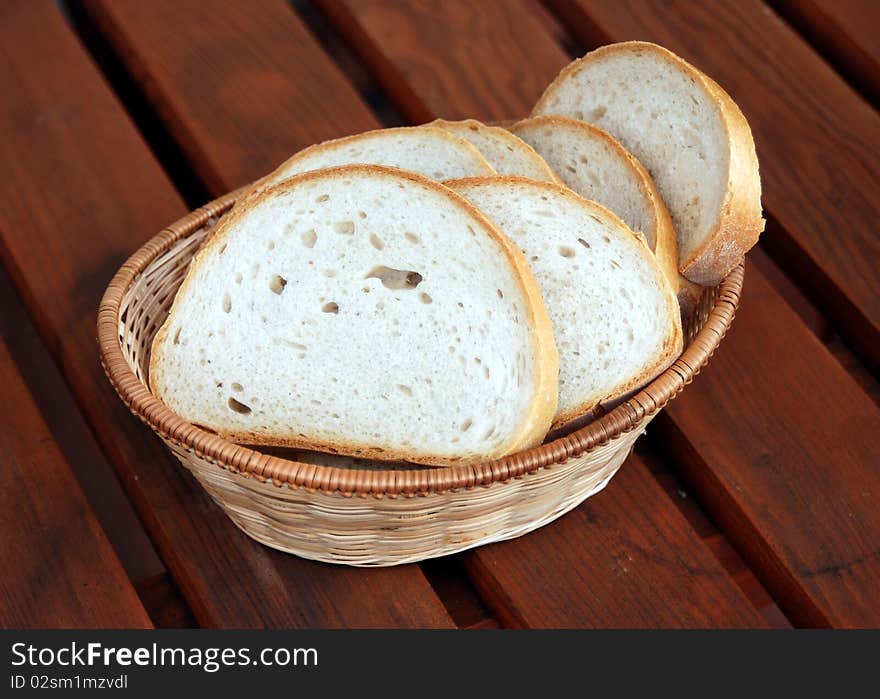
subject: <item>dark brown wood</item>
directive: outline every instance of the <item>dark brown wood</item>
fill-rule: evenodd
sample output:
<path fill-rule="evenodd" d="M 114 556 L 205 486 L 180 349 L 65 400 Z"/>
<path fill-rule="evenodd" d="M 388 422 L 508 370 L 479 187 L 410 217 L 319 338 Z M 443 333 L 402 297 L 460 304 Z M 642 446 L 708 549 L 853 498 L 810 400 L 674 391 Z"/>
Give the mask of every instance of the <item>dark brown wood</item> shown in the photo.
<path fill-rule="evenodd" d="M 425 561 L 421 565 L 426 576 L 459 628 L 470 628 L 486 622 L 493 622 L 497 625 L 497 621 L 493 620 L 489 612 L 471 584 L 459 556 L 446 556 Z"/>
<path fill-rule="evenodd" d="M 169 575 L 166 573 L 142 579 L 135 584 L 138 593 L 145 606 L 150 612 L 151 618 L 156 628 L 197 628 L 197 624 Z"/>
<path fill-rule="evenodd" d="M 871 398 L 880 406 L 880 379 L 871 372 L 842 340 L 835 330 L 833 325 L 807 298 L 804 294 L 759 245 L 749 252 L 748 258 L 755 270 L 760 272 L 787 304 L 793 308 L 811 332 L 818 337 L 836 359 Z"/>
<path fill-rule="evenodd" d="M 6 407 L 3 428 L 0 432 L 0 452 L 3 456 L 0 471 L 0 584 L 0 628 L 151 628 L 152 624 L 122 566 L 90 508 L 69 466 L 57 446 L 12 359 L 4 339 L 0 339 L 0 391 Z"/>
<path fill-rule="evenodd" d="M 880 622 L 880 511 L 875 500 L 880 489 L 880 410 L 810 332 L 803 326 L 761 275 L 747 273 L 743 296 L 734 326 L 706 371 L 657 420 L 657 429 L 707 510 L 732 540 L 795 624 L 814 626 L 872 626 Z"/>
<path fill-rule="evenodd" d="M 680 477 L 677 465 L 672 463 L 659 441 L 653 437 L 654 430 L 650 428 L 648 436 L 636 442 L 635 452 L 667 495 L 673 502 L 699 537 L 738 585 L 752 605 L 757 609 L 772 628 L 793 628 L 786 618 L 767 591 L 729 541 L 711 520 L 687 484 Z"/>
<path fill-rule="evenodd" d="M 351 85 L 325 53 L 285 0 L 261 0 L 258 8 L 237 0 L 207 0 L 198 2 L 122 0 L 90 0 L 84 6 L 160 113 L 163 122 L 213 195 L 219 196 L 268 172 L 299 149 L 315 142 L 381 126 Z"/>
<path fill-rule="evenodd" d="M 877 30 L 880 25 L 880 4 L 874 0 L 771 0 L 771 5 L 819 50 L 823 57 L 834 65 L 847 80 L 877 105 L 880 101 L 880 35 Z"/>
<path fill-rule="evenodd" d="M 6 271 L 0 265 L 0 333 L 58 446 L 71 468 L 94 514 L 120 559 L 127 576 L 137 586 L 142 579 L 165 573 L 165 569 L 112 467 L 103 454 L 60 371 L 49 355 L 18 296 Z M 144 602 L 147 612 L 154 618 L 149 604 Z"/>
<path fill-rule="evenodd" d="M 841 333 L 875 369 L 880 369 L 880 245 L 875 226 L 880 210 L 880 169 L 876 166 L 880 153 L 880 116 L 799 36 L 758 0 L 726 0 L 710 3 L 677 0 L 661 3 L 644 0 L 553 0 L 573 31 L 578 32 L 587 46 L 600 42 L 640 39 L 655 41 L 675 51 L 717 80 L 740 106 L 752 126 L 761 166 L 764 206 L 779 225 L 774 235 L 764 235 L 763 244 L 810 294 L 814 302 L 839 326 Z"/>
<path fill-rule="evenodd" d="M 608 490 L 560 521 L 524 538 L 464 554 L 466 567 L 494 615 L 509 626 L 762 626 L 761 618 L 641 464 L 633 459 Z M 532 94 L 511 92 L 505 103 L 506 115 L 485 101 L 484 89 L 488 84 L 509 85 L 521 78 L 526 85 L 550 78 L 568 59 L 547 34 L 523 43 L 502 24 L 491 29 L 491 38 L 476 36 L 474 27 L 462 32 L 459 22 L 470 21 L 465 2 L 435 4 L 430 23 L 422 16 L 412 19 L 412 4 L 353 2 L 344 5 L 334 4 L 330 16 L 337 22 L 346 12 L 350 15 L 341 26 L 347 32 L 366 6 L 370 18 L 380 17 L 394 26 L 406 26 L 408 30 L 377 36 L 375 49 L 387 52 L 386 61 L 397 65 L 399 52 L 412 93 L 422 101 L 425 112 L 487 118 L 523 113 Z M 483 63 L 477 72 L 458 38 L 471 42 L 490 43 L 497 56 L 506 56 L 506 62 Z M 447 41 L 416 57 L 415 52 L 420 39 L 439 31 Z M 555 64 L 540 68 L 537 79 L 530 71 L 532 54 L 555 57 Z M 504 8 L 515 18 L 526 16 L 527 4 L 504 3 Z M 455 86 L 444 92 L 434 90 L 428 76 L 444 85 Z M 500 4 L 485 4 L 487 12 L 501 10 Z M 404 19 L 390 19 L 398 10 Z"/>
<path fill-rule="evenodd" d="M 517 627 L 655 627 L 676 628 L 699 627 L 761 627 L 766 625 L 728 574 L 654 480 L 638 456 L 632 454 L 605 491 L 592 498 L 556 522 L 519 539 L 488 546 L 466 554 L 465 560 L 475 583 L 493 612 L 506 625 Z"/>
<path fill-rule="evenodd" d="M 129 252 L 186 209 L 51 0 L 0 4 L 0 132 L 0 158 L 8 173 L 0 183 L 0 254 L 49 349 L 60 366 L 101 445 L 120 475 L 165 563 L 200 624 L 210 626 L 450 626 L 451 620 L 417 566 L 365 571 L 319 565 L 266 548 L 243 536 L 160 444 L 159 439 L 130 416 L 108 384 L 99 365 L 95 340 L 95 313 L 103 288 Z"/>
<path fill-rule="evenodd" d="M 500 120 L 525 115 L 523 105 L 531 105 L 567 60 L 533 6 L 521 0 L 485 0 L 478 2 L 463 0 L 414 0 L 403 3 L 380 0 L 319 0 L 318 5 L 346 35 L 373 71 L 378 81 L 396 101 L 400 110 L 416 123 L 439 117 L 453 119 L 469 118 L 478 112 L 485 120 Z M 467 72 L 431 70 L 431 56 L 441 56 L 457 65 L 470 67 Z M 496 75 L 495 66 L 505 67 L 505 79 L 497 82 L 485 76 Z"/>
<path fill-rule="evenodd" d="M 710 366 L 658 420 L 674 445 L 712 515 L 736 541 L 743 555 L 795 624 L 850 626 L 870 624 L 880 616 L 880 587 L 869 582 L 878 578 L 876 543 L 880 538 L 880 511 L 871 498 L 880 490 L 880 447 L 875 436 L 880 433 L 880 411 L 759 273 L 752 266 L 746 280 L 747 303 Z M 446 25 L 447 52 L 424 54 L 405 76 L 428 110 L 442 112 L 446 103 L 431 90 L 422 90 L 423 74 L 445 72 L 461 76 L 456 109 L 482 119 L 484 85 L 509 83 L 530 70 L 529 53 L 537 50 L 538 37 L 521 47 L 518 61 L 479 67 L 456 58 L 462 51 L 454 47 L 457 32 Z M 680 28 L 680 35 L 690 37 L 717 20 L 713 16 Z M 726 85 L 736 98 L 757 79 L 741 76 Z M 848 225 L 849 215 L 832 206 L 822 214 L 826 221 Z M 394 64 L 398 44 L 393 37 L 386 37 L 380 48 Z M 859 560 L 860 572 L 850 578 L 839 574 L 839 566 Z M 362 4 L 353 0 L 344 5 L 351 16 L 347 23 L 356 22 Z M 443 23 L 444 2 L 424 32 L 429 33 Z M 732 37 L 712 49 L 721 56 L 740 40 Z M 703 4 L 685 2 L 677 11 L 685 16 Z M 498 45 L 511 38 L 496 30 L 491 40 Z M 623 3 L 595 4 L 610 14 Z M 739 479 L 752 478 L 752 490 L 744 492 Z M 521 103 L 513 114 L 523 114 L 531 105 Z M 732 22 L 742 21 L 730 2 Z M 646 2 L 659 15 L 673 14 Z M 397 4 L 385 2 L 385 13 L 393 12 Z M 814 192 L 812 206 L 825 195 Z M 405 48 L 415 41 L 411 36 L 403 43 Z M 774 192 L 775 179 L 766 188 Z M 852 174 L 858 181 L 861 169 Z"/>

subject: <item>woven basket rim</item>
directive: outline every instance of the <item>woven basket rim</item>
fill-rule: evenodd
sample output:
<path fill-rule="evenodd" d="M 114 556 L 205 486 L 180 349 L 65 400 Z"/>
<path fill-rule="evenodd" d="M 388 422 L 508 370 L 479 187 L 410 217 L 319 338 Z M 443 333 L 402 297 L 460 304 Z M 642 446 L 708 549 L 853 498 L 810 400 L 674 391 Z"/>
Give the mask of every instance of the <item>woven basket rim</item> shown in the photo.
<path fill-rule="evenodd" d="M 318 465 L 286 459 L 233 443 L 180 417 L 151 393 L 130 367 L 120 346 L 119 311 L 123 298 L 135 279 L 157 258 L 183 238 L 202 228 L 209 220 L 227 212 L 244 188 L 223 196 L 187 214 L 144 244 L 123 264 L 108 285 L 99 307 L 97 325 L 100 356 L 106 375 L 127 407 L 164 439 L 221 467 L 281 487 L 301 487 L 310 492 L 381 497 L 422 495 L 497 483 L 517 478 L 590 451 L 638 427 L 646 417 L 658 412 L 685 387 L 708 361 L 733 321 L 744 279 L 744 266 L 742 262 L 721 282 L 716 299 L 705 322 L 676 361 L 634 396 L 580 429 L 542 445 L 495 460 L 459 466 L 395 470 L 371 470 Z"/>

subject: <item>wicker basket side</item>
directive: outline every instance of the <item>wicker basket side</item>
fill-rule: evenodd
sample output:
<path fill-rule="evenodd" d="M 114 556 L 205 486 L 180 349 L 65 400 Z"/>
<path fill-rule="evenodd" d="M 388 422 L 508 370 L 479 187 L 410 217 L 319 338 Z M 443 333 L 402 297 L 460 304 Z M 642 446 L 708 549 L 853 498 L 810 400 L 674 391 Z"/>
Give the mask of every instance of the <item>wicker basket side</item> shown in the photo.
<path fill-rule="evenodd" d="M 359 566 L 388 566 L 420 561 L 457 552 L 480 545 L 517 537 L 555 520 L 603 488 L 622 464 L 640 433 L 632 430 L 593 451 L 554 466 L 489 486 L 413 496 L 374 497 L 347 497 L 339 493 L 328 496 L 293 487 L 282 487 L 233 473 L 173 444 L 167 443 L 177 457 L 243 532 L 266 545 L 307 558 L 332 563 Z"/>

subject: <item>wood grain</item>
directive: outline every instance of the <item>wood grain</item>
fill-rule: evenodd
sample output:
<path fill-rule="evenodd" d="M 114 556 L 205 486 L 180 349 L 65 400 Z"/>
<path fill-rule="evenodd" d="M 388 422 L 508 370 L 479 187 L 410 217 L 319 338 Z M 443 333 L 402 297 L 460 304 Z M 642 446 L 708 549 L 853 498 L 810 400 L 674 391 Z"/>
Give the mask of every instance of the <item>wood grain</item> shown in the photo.
<path fill-rule="evenodd" d="M 764 623 L 640 462 L 633 457 L 605 491 L 559 521 L 521 539 L 465 553 L 465 566 L 495 616 L 511 626 L 759 626 Z M 435 6 L 429 23 L 423 16 L 413 20 L 410 4 L 353 1 L 343 5 L 335 3 L 330 16 L 337 22 L 345 11 L 351 16 L 340 26 L 347 32 L 366 6 L 368 17 L 380 16 L 397 27 L 405 21 L 409 31 L 377 35 L 372 51 L 384 50 L 388 63 L 410 65 L 402 71 L 429 117 L 434 114 L 469 115 L 486 119 L 524 113 L 533 95 L 513 92 L 505 103 L 506 115 L 484 101 L 487 84 L 508 85 L 521 78 L 526 84 L 550 78 L 568 59 L 555 43 L 542 45 L 539 37 L 522 44 L 517 35 L 496 26 L 490 37 L 480 37 L 508 60 L 484 65 L 476 72 L 457 36 L 466 36 L 469 42 L 478 41 L 473 27 L 461 32 L 459 23 L 469 21 L 461 9 L 464 3 L 442 3 Z M 438 31 L 440 25 L 447 40 L 414 60 L 411 53 L 421 38 Z M 538 69 L 537 77 L 530 71 L 532 54 L 554 56 L 555 64 Z M 437 93 L 427 76 L 438 82 L 459 86 L 453 91 Z M 519 3 L 505 3 L 512 16 L 518 16 Z M 366 24 L 358 41 L 372 36 Z M 405 16 L 401 21 L 389 19 L 396 11 Z"/>
<path fill-rule="evenodd" d="M 880 4 L 874 0 L 771 0 L 771 5 L 790 23 L 852 84 L 877 106 L 880 102 L 880 35 L 877 30 L 880 25 Z"/>
<path fill-rule="evenodd" d="M 759 245 L 749 252 L 748 258 L 753 267 L 753 272 L 758 271 L 771 285 L 777 293 L 798 315 L 811 332 L 816 336 L 876 404 L 880 407 L 880 379 L 871 372 L 842 340 L 835 330 L 833 325 L 815 306 Z"/>
<path fill-rule="evenodd" d="M 164 225 L 182 215 L 186 209 L 51 0 L 0 4 L 0 128 L 0 159 L 8 170 L 0 185 L 0 254 L 43 338 L 61 368 L 100 443 L 118 473 L 174 579 L 201 625 L 242 627 L 281 626 L 450 626 L 451 621 L 417 566 L 366 572 L 318 565 L 268 549 L 244 537 L 168 453 L 152 433 L 131 417 L 110 387 L 100 367 L 94 337 L 95 312 L 104 286 L 127 255 Z"/>
<path fill-rule="evenodd" d="M 396 101 L 399 109 L 417 124 L 434 118 L 463 119 L 478 113 L 486 120 L 499 120 L 524 115 L 523 106 L 533 104 L 567 59 L 531 4 L 520 0 L 412 0 L 401 4 L 378 0 L 319 0 L 318 5 L 346 35 L 372 70 L 377 80 Z M 441 56 L 456 65 L 470 66 L 467 72 L 433 70 L 432 56 Z M 510 68 L 502 72 L 493 69 L 499 65 Z"/>
<path fill-rule="evenodd" d="M 83 7 L 104 34 L 158 111 L 161 119 L 203 182 L 217 196 L 267 173 L 299 149 L 314 142 L 375 128 L 380 124 L 359 97 L 355 89 L 324 52 L 285 0 L 262 0 L 257 8 L 237 0 L 205 0 L 197 3 L 174 0 L 89 0 Z"/>
<path fill-rule="evenodd" d="M 54 439 L 68 463 L 92 510 L 118 556 L 128 578 L 137 586 L 142 579 L 166 573 L 165 569 L 111 465 L 104 455 L 57 366 L 49 355 L 18 296 L 5 269 L 0 266 L 0 332 L 14 361 Z M 152 607 L 141 597 L 143 603 L 152 619 Z"/>
<path fill-rule="evenodd" d="M 0 451 L 3 455 L 0 471 L 0 584 L 0 628 L 152 628 L 150 620 L 104 533 L 91 510 L 69 466 L 57 446 L 12 359 L 4 339 L 0 338 L 0 392 L 7 407 L 0 436 Z"/>
<path fill-rule="evenodd" d="M 465 554 L 466 566 L 494 614 L 507 626 L 538 628 L 554 627 L 587 628 L 649 628 L 760 627 L 766 625 L 735 583 L 654 480 L 639 457 L 632 453 L 607 488 L 556 522 L 519 539 L 492 545 Z"/>
<path fill-rule="evenodd" d="M 804 41 L 759 0 L 723 0 L 714 4 L 681 0 L 659 3 L 648 0 L 551 0 L 586 43 L 640 39 L 658 42 L 685 57 L 720 83 L 741 107 L 753 130 L 761 166 L 764 206 L 779 225 L 779 237 L 764 235 L 763 244 L 811 295 L 813 301 L 838 324 L 841 333 L 875 369 L 880 369 L 880 244 L 875 225 L 880 211 L 880 169 L 876 166 L 880 153 L 880 116 Z"/>
<path fill-rule="evenodd" d="M 145 606 L 150 612 L 151 618 L 156 628 L 197 628 L 197 624 L 170 577 L 166 572 L 137 581 L 136 586 L 139 595 Z"/>
<path fill-rule="evenodd" d="M 797 625 L 850 627 L 875 626 L 880 620 L 880 508 L 876 505 L 880 486 L 880 410 L 779 297 L 763 277 L 749 270 L 735 324 L 707 369 L 656 421 L 658 433 L 672 452 L 701 501 L 776 598 L 783 611 Z"/>
<path fill-rule="evenodd" d="M 635 452 L 651 473 L 658 484 L 673 502 L 695 532 L 738 585 L 752 605 L 756 608 L 771 628 L 792 628 L 792 624 L 788 621 L 775 602 L 736 550 L 703 509 L 700 502 L 682 479 L 677 465 L 659 440 L 654 438 L 654 432 L 652 428 L 647 435 L 636 443 Z"/>
<path fill-rule="evenodd" d="M 874 500 L 880 490 L 880 447 L 875 436 L 880 433 L 880 411 L 753 266 L 746 277 L 746 300 L 729 335 L 708 367 L 659 419 L 702 498 L 790 618 L 799 624 L 851 626 L 875 624 L 880 612 L 880 587 L 869 582 L 878 578 L 876 541 L 880 541 L 880 512 Z M 521 44 L 519 61 L 474 69 L 471 63 L 456 60 L 462 49 L 424 55 L 418 65 L 421 72 L 468 75 L 455 95 L 457 110 L 483 119 L 483 83 L 504 83 L 530 70 L 529 56 L 539 40 L 536 36 L 527 46 Z M 429 111 L 442 112 L 447 106 L 432 90 L 421 92 L 422 74 L 411 70 L 406 77 Z M 688 37 L 728 15 L 724 13 L 678 29 Z M 849 219 L 832 204 L 821 214 L 826 221 L 847 227 Z M 397 45 L 392 36 L 372 49 L 385 51 L 388 61 L 395 64 Z M 728 86 L 735 98 L 749 89 L 742 74 Z M 353 0 L 344 6 L 351 15 L 347 23 L 356 22 L 362 4 Z M 587 3 L 611 14 L 626 3 Z M 684 3 L 678 13 L 695 12 L 700 3 Z M 510 105 L 514 115 L 526 112 L 530 104 Z M 443 19 L 437 17 L 421 30 L 428 34 Z M 733 37 L 717 46 L 717 53 L 725 55 Z M 731 23 L 740 22 L 739 11 L 730 4 Z M 514 41 L 496 30 L 492 42 Z M 447 30 L 448 44 L 454 44 L 455 31 Z M 825 195 L 813 192 L 815 208 Z M 390 1 L 384 4 L 386 13 L 398 6 Z M 560 574 L 554 569 L 543 576 L 548 579 Z M 852 173 L 857 182 L 865 168 Z M 658 15 L 669 16 L 648 2 Z M 359 40 L 372 37 L 365 29 Z M 608 490 L 619 486 L 615 479 Z"/>

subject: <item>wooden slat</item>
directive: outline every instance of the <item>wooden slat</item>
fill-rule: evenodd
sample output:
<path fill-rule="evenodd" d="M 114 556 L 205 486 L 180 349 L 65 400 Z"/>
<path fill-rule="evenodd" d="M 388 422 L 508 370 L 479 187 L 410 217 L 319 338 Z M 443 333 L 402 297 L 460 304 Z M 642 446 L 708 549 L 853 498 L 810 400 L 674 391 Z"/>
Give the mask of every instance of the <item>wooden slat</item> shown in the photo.
<path fill-rule="evenodd" d="M 163 586 L 161 595 L 156 594 L 157 587 L 148 582 L 157 579 L 169 580 L 169 576 L 135 510 L 125 493 L 111 465 L 100 448 L 60 370 L 49 354 L 19 298 L 5 269 L 0 264 L 0 332 L 21 376 L 57 445 L 70 467 L 96 519 L 107 537 L 153 624 L 158 628 L 175 624 L 178 620 L 185 625 L 190 614 L 177 588 L 170 582 Z"/>
<path fill-rule="evenodd" d="M 764 206 L 780 225 L 780 237 L 765 236 L 764 244 L 812 291 L 813 300 L 834 319 L 849 342 L 880 371 L 880 243 L 875 225 L 880 213 L 880 167 L 880 115 L 835 73 L 814 50 L 759 0 L 723 0 L 714 4 L 681 0 L 659 3 L 648 0 L 557 0 L 572 29 L 580 33 L 585 42 L 636 39 L 652 40 L 673 50 L 702 69 L 724 86 L 743 110 L 754 132 L 762 172 Z"/>
<path fill-rule="evenodd" d="M 629 627 L 758 627 L 766 625 L 725 570 L 651 476 L 639 457 L 632 454 L 606 489 L 554 523 L 524 537 L 470 552 L 465 559 L 472 577 L 495 615 L 506 624 L 517 627 Z"/>
<path fill-rule="evenodd" d="M 0 468 L 0 581 L 0 628 L 152 628 L 150 620 L 104 533 L 91 510 L 69 466 L 57 446 L 11 357 L 4 339 L 0 338 L 0 391 L 6 407 L 3 428 L 0 432 L 0 452 L 3 456 Z"/>
<path fill-rule="evenodd" d="M 880 4 L 875 0 L 772 0 L 771 4 L 829 60 L 858 89 L 877 105 L 880 101 L 880 13 Z"/>
<path fill-rule="evenodd" d="M 872 626 L 880 622 L 880 509 L 876 504 L 880 486 L 880 409 L 785 305 L 761 275 L 749 273 L 734 326 L 705 372 L 658 419 L 658 427 L 705 506 L 759 574 L 788 616 L 797 624 L 816 626 Z"/>
<path fill-rule="evenodd" d="M 558 71 L 565 57 L 534 9 L 516 0 L 484 0 L 480 2 L 439 2 L 420 0 L 402 3 L 388 3 L 381 0 L 358 0 L 350 6 L 357 9 L 353 14 L 345 2 L 319 0 L 318 4 L 355 46 L 400 110 L 416 124 L 440 116 L 450 119 L 464 119 L 479 113 L 485 120 L 501 120 L 525 115 L 523 105 L 532 105 Z M 470 67 L 466 72 L 427 70 L 427 56 L 444 56 L 456 64 Z M 507 68 L 509 77 L 499 82 L 485 79 L 498 65 Z M 528 60 L 528 71 L 516 67 L 525 55 Z M 437 31 L 426 31 L 436 21 Z"/>
<path fill-rule="evenodd" d="M 880 405 L 880 379 L 872 373 L 844 343 L 834 330 L 833 325 L 806 297 L 804 293 L 779 267 L 759 245 L 749 252 L 748 260 L 772 286 L 788 305 L 792 307 L 812 333 L 817 336 L 835 358 L 848 372 L 877 405 Z"/>
<path fill-rule="evenodd" d="M 156 628 L 171 628 L 175 629 L 188 628 L 197 628 L 197 624 L 170 577 L 167 573 L 138 580 L 136 586 L 139 595 L 145 606 L 149 610 L 151 618 Z"/>
<path fill-rule="evenodd" d="M 98 521 L 116 552 L 128 577 L 136 587 L 143 579 L 162 574 L 166 571 L 111 465 L 104 455 L 57 366 L 49 355 L 26 310 L 22 304 L 5 269 L 0 266 L 0 331 L 21 375 L 59 448 L 69 464 Z M 153 617 L 152 606 L 141 596 L 148 613 Z"/>
<path fill-rule="evenodd" d="M 306 144 L 379 127 L 378 122 L 349 83 L 284 0 L 261 0 L 258 8 L 236 0 L 206 0 L 198 2 L 122 0 L 89 0 L 84 6 L 158 110 L 163 121 L 205 185 L 217 196 L 265 174 Z"/>
<path fill-rule="evenodd" d="M 880 447 L 875 436 L 880 433 L 880 412 L 753 266 L 746 277 L 746 302 L 712 364 L 658 420 L 676 440 L 702 495 L 733 538 L 793 622 L 805 624 L 846 626 L 875 623 L 880 616 L 880 586 L 873 584 L 880 574 L 876 545 L 880 538 L 880 512 L 873 498 L 880 492 Z M 463 49 L 455 47 L 456 25 L 444 25 L 448 3 L 441 3 L 422 32 L 441 32 L 450 39 L 447 53 L 424 55 L 419 63 L 408 63 L 407 78 L 416 92 L 422 83 L 420 72 L 447 72 L 469 76 L 458 94 L 458 109 L 480 119 L 482 84 L 510 82 L 530 70 L 529 57 L 540 37 L 521 47 L 519 60 L 474 70 L 470 62 L 455 60 Z M 333 1 L 331 15 L 349 12 L 348 24 L 355 22 L 364 4 L 351 0 L 343 6 Z M 422 96 L 426 109 L 442 112 L 446 105 L 428 90 Z M 384 36 L 387 61 L 394 64 L 398 44 Z M 855 561 L 859 569 L 841 574 L 841 567 Z M 738 100 L 740 91 L 735 83 L 727 86 Z M 505 10 L 515 12 L 516 3 L 504 3 Z M 493 39 L 497 45 L 505 41 L 499 31 Z M 751 490 L 745 491 L 742 479 L 750 478 Z M 530 105 L 523 104 L 513 113 L 523 113 Z M 365 30 L 355 40 L 371 39 Z M 386 13 L 398 6 L 386 1 Z"/>
<path fill-rule="evenodd" d="M 495 615 L 506 623 L 521 626 L 758 626 L 764 623 L 642 464 L 633 457 L 605 492 L 557 522 L 521 539 L 469 552 L 464 558 L 471 575 Z M 384 63 L 397 66 L 428 114 L 468 115 L 486 119 L 521 114 L 568 59 L 549 34 L 537 29 L 528 42 L 521 42 L 517 33 L 505 30 L 530 16 L 528 5 L 518 2 L 489 2 L 397 3 L 353 0 L 347 4 L 321 3 L 333 20 L 367 52 L 385 51 Z M 532 85 L 531 91 L 512 92 L 505 99 L 503 112 L 484 98 L 486 86 L 506 86 L 519 82 Z M 466 43 L 486 44 L 479 70 L 475 70 Z M 421 41 L 437 34 L 446 40 L 419 55 L 415 53 Z M 373 35 L 370 28 L 384 21 L 400 30 Z M 439 94 L 431 87 L 437 82 L 459 87 Z M 350 27 L 359 23 L 363 12 L 369 20 L 353 35 Z M 492 35 L 484 41 L 474 28 L 475 23 Z M 531 60 L 534 55 L 547 57 L 543 64 Z M 374 43 L 371 49 L 361 45 L 364 40 Z"/>
<path fill-rule="evenodd" d="M 98 362 L 94 334 L 95 313 L 101 293 L 116 268 L 137 245 L 187 210 L 50 0 L 28 2 L 0 4 L 0 158 L 8 175 L 0 182 L 0 253 L 46 342 L 61 367 L 102 446 L 115 466 L 169 569 L 200 623 L 211 626 L 446 626 L 452 623 L 417 566 L 367 572 L 319 565 L 270 550 L 244 537 L 161 446 L 160 440 L 128 414 L 106 380 Z"/>
<path fill-rule="evenodd" d="M 787 619 L 751 569 L 733 547 L 731 543 L 711 520 L 687 484 L 681 478 L 678 467 L 663 447 L 662 440 L 654 438 L 654 429 L 650 427 L 648 436 L 636 442 L 635 451 L 663 490 L 674 503 L 695 532 L 738 585 L 748 599 L 772 628 L 792 628 L 792 624 Z"/>

